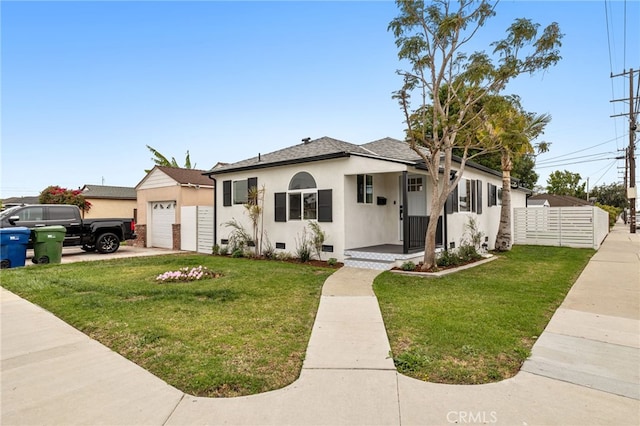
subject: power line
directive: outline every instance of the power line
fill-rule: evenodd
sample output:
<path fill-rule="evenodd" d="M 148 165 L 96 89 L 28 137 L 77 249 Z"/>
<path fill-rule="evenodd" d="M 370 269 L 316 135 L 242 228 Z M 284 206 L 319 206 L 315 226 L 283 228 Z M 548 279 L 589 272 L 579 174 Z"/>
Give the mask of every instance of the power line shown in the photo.
<path fill-rule="evenodd" d="M 612 142 L 616 141 L 624 136 L 625 135 L 621 136 L 616 137 L 595 145 L 581 149 L 580 150 L 561 155 L 554 157 L 550 159 L 543 160 L 542 162 L 554 161 L 555 160 L 583 152 Z"/>
<path fill-rule="evenodd" d="M 617 157 L 608 157 L 606 158 L 596 159 L 581 161 L 572 162 L 564 163 L 560 163 L 552 165 L 548 165 L 540 166 L 536 165 L 536 169 L 541 169 L 559 167 L 570 165 L 578 164 L 582 164 L 592 162 L 611 160 L 616 160 L 619 158 Z"/>
<path fill-rule="evenodd" d="M 582 156 L 567 158 L 564 160 L 551 159 L 538 162 L 536 162 L 536 165 L 546 165 L 549 163 L 553 163 L 569 161 L 577 160 L 579 159 L 593 157 L 605 155 L 611 155 L 616 153 L 609 151 L 608 152 L 604 152 L 593 154 Z"/>

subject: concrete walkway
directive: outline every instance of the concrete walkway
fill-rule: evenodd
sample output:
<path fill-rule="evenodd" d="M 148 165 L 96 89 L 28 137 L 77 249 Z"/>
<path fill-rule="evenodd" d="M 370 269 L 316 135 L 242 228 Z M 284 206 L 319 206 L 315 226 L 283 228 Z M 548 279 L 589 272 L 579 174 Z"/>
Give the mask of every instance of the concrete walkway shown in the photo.
<path fill-rule="evenodd" d="M 57 319 L 52 315 L 3 289 L 1 293 L 2 347 L 2 424 L 111 424 L 186 425 L 197 424 L 264 425 L 440 425 L 452 423 L 602 425 L 640 425 L 640 238 L 621 226 L 614 229 L 580 277 L 533 348 L 532 355 L 517 376 L 499 383 L 471 386 L 429 384 L 397 374 L 389 355 L 389 344 L 371 283 L 379 271 L 342 268 L 331 276 L 325 284 L 300 378 L 283 389 L 253 396 L 223 399 L 200 398 L 186 395 Z"/>

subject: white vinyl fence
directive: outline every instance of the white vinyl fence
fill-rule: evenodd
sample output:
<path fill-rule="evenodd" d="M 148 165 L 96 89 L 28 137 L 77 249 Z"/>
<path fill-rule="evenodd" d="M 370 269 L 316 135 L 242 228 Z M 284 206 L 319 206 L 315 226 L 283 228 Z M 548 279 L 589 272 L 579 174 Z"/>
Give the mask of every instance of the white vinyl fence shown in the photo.
<path fill-rule="evenodd" d="M 214 243 L 213 238 L 213 206 L 183 206 L 181 209 L 181 250 L 194 251 L 201 253 L 211 254 Z"/>
<path fill-rule="evenodd" d="M 580 248 L 592 248 L 597 250 L 609 231 L 609 220 L 607 212 L 597 207 L 585 206 L 581 207 L 522 208 L 514 208 L 514 244 L 531 245 L 564 246 Z"/>

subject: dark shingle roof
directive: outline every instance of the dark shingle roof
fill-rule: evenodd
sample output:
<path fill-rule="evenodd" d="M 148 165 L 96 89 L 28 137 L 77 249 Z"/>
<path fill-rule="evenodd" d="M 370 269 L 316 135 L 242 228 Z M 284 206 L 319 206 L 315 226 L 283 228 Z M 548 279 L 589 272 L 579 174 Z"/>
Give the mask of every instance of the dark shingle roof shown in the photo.
<path fill-rule="evenodd" d="M 105 199 L 124 199 L 137 200 L 137 195 L 134 187 L 107 186 L 101 185 L 84 185 L 82 192 L 86 198 Z"/>
<path fill-rule="evenodd" d="M 3 205 L 5 206 L 29 204 L 39 204 L 39 196 L 23 196 L 19 197 L 12 197 L 2 200 Z"/>
<path fill-rule="evenodd" d="M 530 197 L 529 196 L 529 200 L 548 200 L 550 207 L 568 207 L 589 206 L 593 205 L 589 201 L 579 198 L 571 196 L 567 196 L 550 194 L 538 194 Z"/>
<path fill-rule="evenodd" d="M 328 137 L 321 138 L 302 143 L 273 152 L 264 154 L 234 163 L 222 165 L 207 172 L 212 174 L 240 170 L 257 168 L 323 159 L 334 158 L 352 155 L 357 155 L 391 159 L 409 161 L 417 160 L 418 156 L 404 143 L 395 139 L 387 138 L 364 145 L 357 145 Z"/>
<path fill-rule="evenodd" d="M 156 166 L 156 168 L 160 170 L 180 184 L 185 184 L 204 185 L 213 186 L 213 181 L 203 174 L 206 170 L 192 169 L 188 169 L 163 166 Z"/>

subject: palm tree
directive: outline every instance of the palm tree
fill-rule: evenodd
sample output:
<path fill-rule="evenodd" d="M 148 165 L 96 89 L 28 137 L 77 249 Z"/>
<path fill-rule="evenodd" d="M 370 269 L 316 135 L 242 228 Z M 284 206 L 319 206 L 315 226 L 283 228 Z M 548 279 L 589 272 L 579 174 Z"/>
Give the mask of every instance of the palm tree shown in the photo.
<path fill-rule="evenodd" d="M 154 156 L 152 159 L 156 165 L 161 166 L 180 168 L 180 167 L 174 157 L 172 157 L 170 162 L 164 155 L 163 156 L 160 152 L 148 145 L 146 146 Z M 192 168 L 189 151 L 187 149 L 185 160 L 185 164 L 183 168 L 190 169 L 195 168 L 195 163 Z M 146 174 L 151 170 L 145 170 Z"/>
<path fill-rule="evenodd" d="M 527 155 L 532 155 L 536 152 L 544 152 L 548 150 L 549 143 L 543 142 L 533 145 L 531 142 L 543 133 L 546 126 L 551 120 L 551 115 L 529 113 L 522 110 L 518 97 L 492 97 L 480 136 L 498 145 L 501 154 L 502 188 L 500 222 L 495 242 L 495 249 L 501 251 L 507 251 L 511 249 L 512 242 L 511 233 L 511 172 L 513 168 L 513 159 Z"/>

